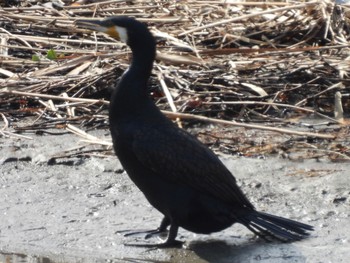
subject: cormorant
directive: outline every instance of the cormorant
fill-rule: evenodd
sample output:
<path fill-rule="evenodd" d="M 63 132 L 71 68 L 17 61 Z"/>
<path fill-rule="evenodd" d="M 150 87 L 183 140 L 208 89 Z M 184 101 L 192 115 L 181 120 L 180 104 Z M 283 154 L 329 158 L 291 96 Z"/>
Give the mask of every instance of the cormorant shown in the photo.
<path fill-rule="evenodd" d="M 115 153 L 131 179 L 154 207 L 164 215 L 159 228 L 149 233 L 157 233 L 166 232 L 169 225 L 169 232 L 165 242 L 156 246 L 162 247 L 173 246 L 180 243 L 176 238 L 179 227 L 196 233 L 207 234 L 220 231 L 229 227 L 235 223 L 241 223 L 258 236 L 268 240 L 275 239 L 286 241 L 292 241 L 299 240 L 309 235 L 308 231 L 314 230 L 312 226 L 288 219 L 257 211 L 237 185 L 235 178 L 214 153 L 193 136 L 185 131 L 179 128 L 158 109 L 148 95 L 147 83 L 150 77 L 155 56 L 156 48 L 155 40 L 146 25 L 131 17 L 122 16 L 107 18 L 103 20 L 76 20 L 77 27 L 106 33 L 115 39 L 123 41 L 132 49 L 132 61 L 130 67 L 123 75 L 112 94 L 109 112 L 110 131 L 112 136 Z"/>

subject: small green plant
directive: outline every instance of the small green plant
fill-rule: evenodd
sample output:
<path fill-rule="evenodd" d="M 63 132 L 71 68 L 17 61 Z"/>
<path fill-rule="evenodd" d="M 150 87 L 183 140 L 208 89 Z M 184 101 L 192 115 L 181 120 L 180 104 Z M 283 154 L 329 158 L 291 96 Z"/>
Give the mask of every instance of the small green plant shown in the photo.
<path fill-rule="evenodd" d="M 32 55 L 32 61 L 36 61 L 36 62 L 40 61 L 40 57 L 36 54 Z"/>
<path fill-rule="evenodd" d="M 46 55 L 46 59 L 47 58 L 51 60 L 56 60 L 58 56 L 57 55 L 56 51 L 52 49 L 48 50 L 48 51 Z"/>
<path fill-rule="evenodd" d="M 56 60 L 57 58 L 61 58 L 62 56 L 64 57 L 63 53 L 62 55 L 58 55 L 55 50 L 51 49 L 50 48 L 47 52 L 45 57 L 50 60 Z M 35 54 L 33 55 L 32 56 L 32 61 L 36 61 L 37 62 L 41 60 L 43 56 L 42 56 L 39 54 Z"/>

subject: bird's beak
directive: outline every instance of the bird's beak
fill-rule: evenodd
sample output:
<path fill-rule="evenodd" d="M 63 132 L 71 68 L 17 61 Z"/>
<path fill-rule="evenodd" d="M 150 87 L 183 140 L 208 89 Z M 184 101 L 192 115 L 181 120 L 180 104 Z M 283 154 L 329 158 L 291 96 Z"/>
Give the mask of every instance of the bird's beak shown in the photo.
<path fill-rule="evenodd" d="M 75 24 L 78 28 L 87 29 L 93 31 L 101 32 L 105 33 L 118 40 L 120 40 L 120 37 L 118 31 L 117 31 L 115 26 L 106 24 L 107 23 L 103 20 L 77 20 L 76 19 Z"/>

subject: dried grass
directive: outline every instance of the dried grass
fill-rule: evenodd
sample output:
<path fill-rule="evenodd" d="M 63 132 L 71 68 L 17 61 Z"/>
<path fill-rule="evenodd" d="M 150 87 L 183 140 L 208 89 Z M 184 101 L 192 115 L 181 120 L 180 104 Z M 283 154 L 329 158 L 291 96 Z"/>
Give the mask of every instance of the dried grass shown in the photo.
<path fill-rule="evenodd" d="M 257 130 L 260 137 L 272 139 L 250 152 L 249 141 L 241 139 L 241 134 L 233 132 L 230 140 L 221 135 L 213 137 L 231 149 L 222 151 L 232 153 L 241 152 L 246 155 L 253 153 L 287 152 L 297 149 L 297 143 L 287 145 L 286 141 L 315 139 L 316 150 L 302 154 L 302 158 L 326 156 L 335 160 L 346 160 L 350 158 L 348 114 L 350 103 L 350 92 L 348 75 L 350 70 L 350 7 L 345 5 L 335 5 L 334 1 L 286 2 L 183 1 L 141 1 L 115 0 L 68 4 L 62 5 L 50 3 L 32 5 L 30 1 L 23 1 L 20 6 L 11 6 L 0 8 L 0 108 L 4 124 L 0 134 L 6 137 L 33 129 L 64 128 L 77 132 L 88 140 L 93 139 L 82 130 L 105 127 L 107 123 L 106 111 L 111 89 L 114 85 L 116 76 L 120 76 L 129 64 L 130 51 L 121 43 L 105 35 L 91 33 L 74 27 L 74 20 L 81 18 L 93 17 L 100 18 L 115 15 L 129 15 L 148 23 L 158 42 L 157 59 L 150 83 L 151 95 L 161 109 L 172 118 L 185 119 L 218 123 Z M 18 127 L 19 120 L 28 116 L 36 116 L 35 121 L 29 125 Z M 269 137 L 262 130 L 281 132 L 282 143 L 273 135 Z M 335 93 L 340 94 L 340 106 L 335 106 Z M 203 141 L 220 132 L 214 128 Z M 344 109 L 339 118 L 332 117 L 340 109 Z M 236 145 L 232 151 L 232 143 Z"/>

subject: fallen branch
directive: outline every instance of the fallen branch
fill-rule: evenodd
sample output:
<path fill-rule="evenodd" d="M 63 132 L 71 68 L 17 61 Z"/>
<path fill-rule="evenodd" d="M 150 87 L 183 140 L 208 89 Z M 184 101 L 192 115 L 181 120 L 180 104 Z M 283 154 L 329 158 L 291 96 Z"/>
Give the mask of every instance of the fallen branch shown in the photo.
<path fill-rule="evenodd" d="M 207 122 L 227 125 L 246 128 L 249 129 L 255 129 L 264 130 L 281 133 L 286 134 L 304 136 L 326 139 L 333 139 L 337 138 L 333 135 L 324 134 L 307 132 L 303 132 L 285 129 L 266 126 L 257 125 L 251 124 L 238 123 L 234 121 L 229 121 L 218 119 L 209 118 L 202 116 L 195 115 L 182 113 L 175 113 L 167 111 L 163 111 L 164 114 L 171 118 L 192 119 L 199 120 Z"/>
<path fill-rule="evenodd" d="M 255 129 L 271 131 L 281 133 L 293 135 L 305 136 L 318 138 L 329 139 L 333 139 L 336 137 L 333 135 L 307 132 L 303 132 L 285 129 L 265 126 L 249 124 L 238 123 L 233 121 L 229 121 L 217 119 L 210 118 L 191 114 L 181 113 L 177 113 L 166 111 L 162 111 L 166 116 L 172 119 L 178 119 L 176 118 L 185 119 L 192 119 L 199 120 L 207 122 L 228 125 L 246 128 L 251 129 Z M 51 95 L 34 93 L 14 91 L 2 90 L 2 92 L 23 96 L 34 97 L 38 97 L 66 101 L 83 102 L 96 104 L 99 103 L 109 105 L 108 101 L 101 100 L 87 99 L 80 98 L 64 97 Z"/>

